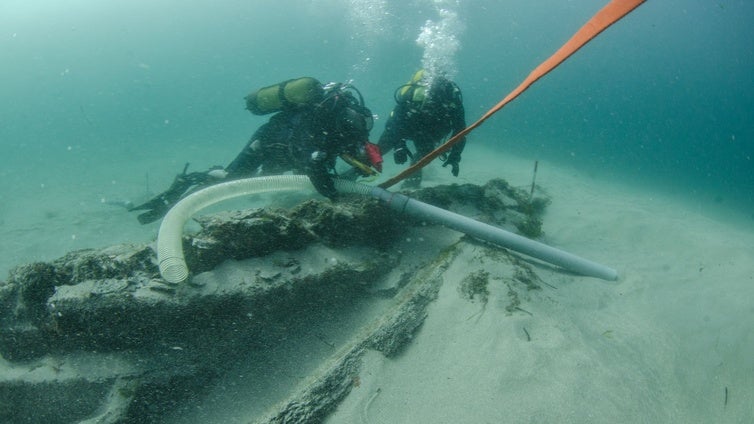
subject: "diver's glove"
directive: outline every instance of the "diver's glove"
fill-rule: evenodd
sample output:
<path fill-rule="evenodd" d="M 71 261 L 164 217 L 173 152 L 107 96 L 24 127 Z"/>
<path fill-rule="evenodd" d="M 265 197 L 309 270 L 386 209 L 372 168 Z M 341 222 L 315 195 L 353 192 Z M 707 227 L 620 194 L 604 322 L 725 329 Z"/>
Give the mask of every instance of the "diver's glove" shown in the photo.
<path fill-rule="evenodd" d="M 452 153 L 450 153 L 441 166 L 445 167 L 449 165 L 451 166 L 451 172 L 453 176 L 457 177 L 459 173 L 459 169 L 460 155 Z"/>
<path fill-rule="evenodd" d="M 177 175 L 171 185 L 167 190 L 144 203 L 138 206 L 132 208 L 129 210 L 147 210 L 136 217 L 141 224 L 147 224 L 155 221 L 163 217 L 173 205 L 186 195 L 198 188 L 208 185 L 220 179 L 224 178 L 227 174 L 221 167 L 214 167 L 205 172 L 199 172 L 187 173 L 188 164 L 186 164 L 182 173 Z"/>
<path fill-rule="evenodd" d="M 306 169 L 306 173 L 316 190 L 321 194 L 331 200 L 336 200 L 338 193 L 334 186 L 334 183 L 332 177 L 328 172 L 327 162 L 328 156 L 326 152 L 322 151 L 316 151 L 311 154 L 310 161 Z"/>
<path fill-rule="evenodd" d="M 334 186 L 334 183 L 331 176 L 325 173 L 317 172 L 312 172 L 314 173 L 309 173 L 308 177 L 315 188 L 319 193 L 333 201 L 337 199 L 338 193 Z"/>
<path fill-rule="evenodd" d="M 395 149 L 394 154 L 394 160 L 396 164 L 404 164 L 410 157 L 413 161 L 413 154 L 408 149 L 405 144 L 403 144 Z"/>

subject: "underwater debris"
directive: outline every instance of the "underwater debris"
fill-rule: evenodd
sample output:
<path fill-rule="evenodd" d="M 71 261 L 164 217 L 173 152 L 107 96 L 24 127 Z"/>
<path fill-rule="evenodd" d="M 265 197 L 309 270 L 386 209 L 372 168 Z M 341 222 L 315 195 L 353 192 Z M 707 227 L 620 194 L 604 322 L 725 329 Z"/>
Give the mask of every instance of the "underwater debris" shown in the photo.
<path fill-rule="evenodd" d="M 434 187 L 410 192 L 411 197 L 423 202 L 459 213 L 489 224 L 496 225 L 521 234 L 527 237 L 534 238 L 542 236 L 542 216 L 546 207 L 550 203 L 550 199 L 546 197 L 537 197 L 530 199 L 527 193 L 523 190 L 513 187 L 502 179 L 493 179 L 482 186 L 470 184 L 454 184 Z"/>
<path fill-rule="evenodd" d="M 484 306 L 487 302 L 490 294 L 488 287 L 490 274 L 484 270 L 478 270 L 466 276 L 460 283 L 458 288 L 460 293 L 463 298 L 473 302 L 475 299 L 480 301 Z"/>

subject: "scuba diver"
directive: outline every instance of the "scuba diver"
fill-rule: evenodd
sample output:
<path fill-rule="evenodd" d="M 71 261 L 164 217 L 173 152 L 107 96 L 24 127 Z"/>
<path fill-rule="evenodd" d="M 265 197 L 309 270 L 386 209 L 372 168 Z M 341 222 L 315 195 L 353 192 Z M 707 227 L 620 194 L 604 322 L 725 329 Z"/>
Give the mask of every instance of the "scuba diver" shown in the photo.
<path fill-rule="evenodd" d="M 429 77 L 423 69 L 416 72 L 408 83 L 397 88 L 394 95 L 396 104 L 388 119 L 378 144 L 382 154 L 394 149 L 394 159 L 396 164 L 404 164 L 410 157 L 412 165 L 428 154 L 448 138 L 460 132 L 466 127 L 464 107 L 460 88 L 453 82 L 442 76 Z M 451 166 L 452 176 L 458 176 L 461 157 L 466 142 L 465 138 L 452 147 L 450 152 L 442 155 L 443 167 Z M 421 182 L 421 169 L 405 180 L 404 187 L 418 187 Z M 406 140 L 412 140 L 416 151 L 412 153 L 407 147 Z"/>
<path fill-rule="evenodd" d="M 174 204 L 187 195 L 203 187 L 224 181 L 262 175 L 281 174 L 289 170 L 307 175 L 318 192 L 332 200 L 338 196 L 332 179 L 338 175 L 335 167 L 338 156 L 353 167 L 350 178 L 375 175 L 381 170 L 382 161 L 378 146 L 369 142 L 368 137 L 373 125 L 372 111 L 365 107 L 363 98 L 358 90 L 350 84 L 330 83 L 323 85 L 315 78 L 303 77 L 260 89 L 245 97 L 247 109 L 256 116 L 277 112 L 254 133 L 244 148 L 227 167 L 214 167 L 204 172 L 186 173 L 188 163 L 166 191 L 143 204 L 129 210 L 146 210 L 138 218 L 139 222 L 146 224 L 161 218 Z"/>

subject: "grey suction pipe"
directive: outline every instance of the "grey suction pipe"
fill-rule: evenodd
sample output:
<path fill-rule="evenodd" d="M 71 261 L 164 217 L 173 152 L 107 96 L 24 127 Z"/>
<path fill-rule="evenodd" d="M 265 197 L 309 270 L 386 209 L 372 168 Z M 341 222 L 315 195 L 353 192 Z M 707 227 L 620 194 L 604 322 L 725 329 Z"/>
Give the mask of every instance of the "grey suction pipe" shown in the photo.
<path fill-rule="evenodd" d="M 608 280 L 616 280 L 618 276 L 615 270 L 543 244 L 501 229 L 410 198 L 404 195 L 390 192 L 381 188 L 368 186 L 354 182 L 336 179 L 335 186 L 338 191 L 369 195 L 385 202 L 393 210 L 421 219 L 441 224 L 479 239 L 502 246 L 580 274 Z M 160 273 L 165 280 L 172 283 L 179 283 L 185 281 L 189 274 L 183 253 L 182 236 L 184 224 L 193 214 L 210 205 L 231 198 L 263 192 L 292 190 L 313 189 L 308 177 L 299 175 L 284 175 L 236 180 L 211 186 L 190 195 L 178 202 L 164 217 L 158 235 L 157 250 Z"/>
<path fill-rule="evenodd" d="M 617 271 L 608 267 L 580 257 L 564 251 L 493 226 L 472 219 L 410 198 L 404 195 L 387 191 L 379 187 L 370 187 L 372 196 L 380 199 L 392 209 L 410 216 L 440 224 L 481 240 L 495 244 L 552 264 L 582 275 L 594 277 L 610 281 L 614 281 L 618 279 Z"/>

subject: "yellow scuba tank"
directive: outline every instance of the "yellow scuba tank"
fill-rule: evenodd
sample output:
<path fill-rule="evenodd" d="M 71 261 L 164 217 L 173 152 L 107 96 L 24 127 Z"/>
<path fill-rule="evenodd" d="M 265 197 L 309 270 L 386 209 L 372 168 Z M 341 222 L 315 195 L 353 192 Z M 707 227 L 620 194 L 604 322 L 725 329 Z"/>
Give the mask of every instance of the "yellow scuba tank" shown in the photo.
<path fill-rule="evenodd" d="M 303 77 L 285 81 L 280 83 L 262 88 L 252 93 L 245 97 L 246 105 L 246 109 L 256 115 L 263 115 L 287 109 L 292 109 L 304 105 L 314 104 L 322 100 L 324 96 L 324 91 L 322 85 L 317 79 L 310 77 Z"/>
<path fill-rule="evenodd" d="M 427 88 L 426 81 L 424 81 L 425 71 L 424 69 L 420 69 L 414 74 L 409 82 L 397 88 L 394 94 L 395 99 L 397 103 L 411 102 L 422 104 L 426 98 L 427 92 L 426 94 Z"/>

